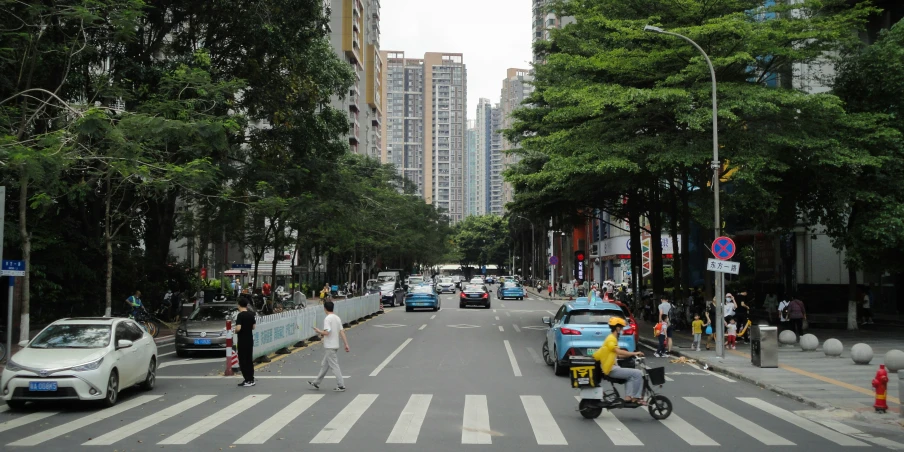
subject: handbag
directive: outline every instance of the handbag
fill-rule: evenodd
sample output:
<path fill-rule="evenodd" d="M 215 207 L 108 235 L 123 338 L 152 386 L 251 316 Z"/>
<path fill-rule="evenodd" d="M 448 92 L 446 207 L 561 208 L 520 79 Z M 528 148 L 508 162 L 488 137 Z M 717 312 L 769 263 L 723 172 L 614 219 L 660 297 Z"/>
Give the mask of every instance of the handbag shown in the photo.
<path fill-rule="evenodd" d="M 808 330 L 809 328 L 808 322 L 805 318 L 802 323 L 802 330 Z"/>
<path fill-rule="evenodd" d="M 710 335 L 713 334 L 712 326 L 710 325 L 709 324 L 706 328 L 705 333 L 706 335 Z"/>

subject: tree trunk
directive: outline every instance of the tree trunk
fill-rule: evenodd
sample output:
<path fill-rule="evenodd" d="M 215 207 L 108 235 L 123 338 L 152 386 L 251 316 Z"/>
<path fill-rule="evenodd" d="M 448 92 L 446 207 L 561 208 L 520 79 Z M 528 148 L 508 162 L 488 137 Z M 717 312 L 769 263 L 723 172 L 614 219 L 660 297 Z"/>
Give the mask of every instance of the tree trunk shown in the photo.
<path fill-rule="evenodd" d="M 673 299 L 682 301 L 686 299 L 682 283 L 682 262 L 681 253 L 677 251 L 679 246 L 678 239 L 679 232 L 678 229 L 678 219 L 679 211 L 676 192 L 677 187 L 670 183 L 669 188 L 669 230 L 673 251 L 673 260 L 672 264 L 673 272 Z"/>
<path fill-rule="evenodd" d="M 664 279 L 663 274 L 662 241 L 662 216 L 657 207 L 655 212 L 651 213 L 650 218 L 651 246 L 650 252 L 651 256 L 651 266 L 653 289 L 654 293 L 661 295 L 665 293 Z M 658 200 L 652 205 L 657 206 L 661 205 Z M 658 198 L 658 190 L 652 194 Z"/>
<path fill-rule="evenodd" d="M 111 230 L 111 191 L 110 193 L 111 177 L 110 168 L 107 168 L 106 184 L 104 234 L 106 258 L 105 298 L 105 304 L 104 317 L 112 317 L 112 286 L 113 264 L 113 256 Z"/>
<path fill-rule="evenodd" d="M 637 310 L 641 305 L 641 298 L 642 263 L 641 233 L 640 229 L 639 216 L 636 205 L 636 200 L 632 201 L 629 197 L 628 203 L 629 213 L 629 219 L 630 241 L 631 245 L 630 252 L 632 290 L 634 294 L 634 309 Z"/>
<path fill-rule="evenodd" d="M 23 278 L 22 289 L 22 300 L 20 320 L 20 336 L 19 341 L 26 341 L 30 339 L 30 272 L 31 247 L 31 237 L 28 231 L 27 226 L 28 193 L 29 179 L 26 168 L 23 165 L 20 171 L 19 216 L 19 227 L 22 244 L 22 249 L 23 259 L 25 266 L 25 274 Z"/>
<path fill-rule="evenodd" d="M 848 296 L 849 300 L 848 304 L 847 329 L 851 331 L 858 330 L 857 315 L 857 270 L 848 265 L 849 286 L 848 284 Z"/>
<path fill-rule="evenodd" d="M 679 193 L 681 197 L 680 224 L 681 243 L 680 245 L 682 286 L 690 292 L 691 288 L 690 261 L 690 224 L 691 220 L 690 216 L 689 195 L 687 187 L 689 182 L 685 178 L 682 183 L 682 187 Z"/>
<path fill-rule="evenodd" d="M 146 267 L 145 272 L 152 280 L 164 278 L 167 273 L 164 269 L 168 261 L 170 245 L 175 228 L 175 210 L 177 195 L 173 193 L 169 193 L 160 200 L 148 199 L 147 206 L 146 225 L 144 234 Z"/>

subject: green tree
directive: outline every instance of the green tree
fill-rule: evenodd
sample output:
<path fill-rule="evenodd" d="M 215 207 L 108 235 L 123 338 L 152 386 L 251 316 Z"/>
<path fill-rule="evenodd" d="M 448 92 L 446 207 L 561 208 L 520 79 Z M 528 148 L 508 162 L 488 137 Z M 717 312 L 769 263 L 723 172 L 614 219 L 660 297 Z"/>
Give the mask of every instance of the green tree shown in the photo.
<path fill-rule="evenodd" d="M 452 241 L 457 251 L 462 268 L 474 266 L 481 267 L 492 264 L 497 266 L 501 269 L 505 267 L 510 247 L 510 235 L 508 229 L 508 222 L 502 217 L 494 215 L 468 216 L 453 227 Z"/>

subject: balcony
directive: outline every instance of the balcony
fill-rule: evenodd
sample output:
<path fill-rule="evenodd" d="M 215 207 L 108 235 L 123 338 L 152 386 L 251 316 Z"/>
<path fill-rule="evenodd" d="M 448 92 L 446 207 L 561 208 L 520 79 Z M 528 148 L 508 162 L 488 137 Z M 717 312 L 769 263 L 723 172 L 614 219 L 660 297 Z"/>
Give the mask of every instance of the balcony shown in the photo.
<path fill-rule="evenodd" d="M 360 142 L 359 137 L 360 130 L 357 122 L 349 122 L 349 141 L 351 145 L 356 145 Z"/>

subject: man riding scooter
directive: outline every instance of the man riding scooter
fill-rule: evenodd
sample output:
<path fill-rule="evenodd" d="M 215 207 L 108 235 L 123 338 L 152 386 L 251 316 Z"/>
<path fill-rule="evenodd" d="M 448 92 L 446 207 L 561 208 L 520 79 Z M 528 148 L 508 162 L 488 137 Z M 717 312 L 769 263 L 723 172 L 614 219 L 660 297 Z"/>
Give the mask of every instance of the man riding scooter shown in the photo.
<path fill-rule="evenodd" d="M 593 354 L 593 358 L 601 363 L 602 372 L 611 378 L 627 380 L 626 384 L 626 395 L 623 400 L 628 404 L 632 404 L 643 407 L 647 403 L 642 399 L 643 383 L 643 372 L 637 369 L 626 369 L 618 366 L 617 359 L 644 356 L 642 352 L 629 352 L 618 347 L 618 337 L 626 326 L 625 320 L 617 317 L 612 317 L 609 321 L 611 333 L 605 340 L 601 348 Z"/>

